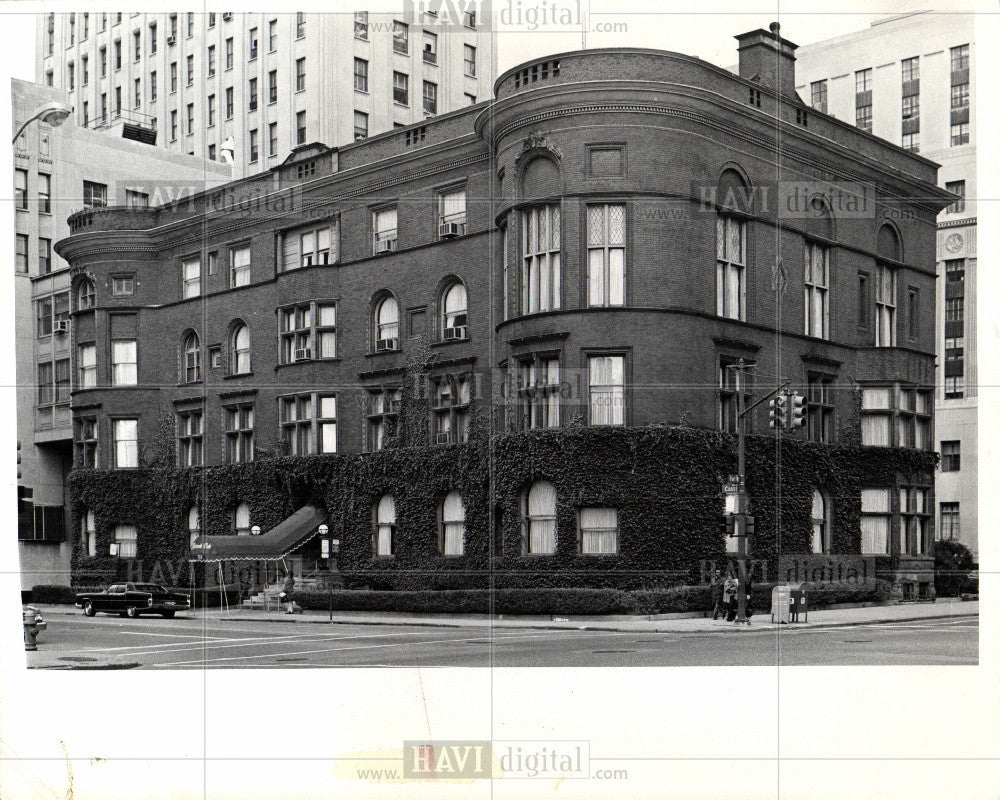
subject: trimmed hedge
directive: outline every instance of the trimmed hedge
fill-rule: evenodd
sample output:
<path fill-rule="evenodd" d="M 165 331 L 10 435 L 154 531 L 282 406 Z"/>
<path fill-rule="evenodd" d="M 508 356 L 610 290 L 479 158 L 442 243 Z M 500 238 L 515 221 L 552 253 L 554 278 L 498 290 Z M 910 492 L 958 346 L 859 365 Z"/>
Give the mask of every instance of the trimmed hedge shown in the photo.
<path fill-rule="evenodd" d="M 60 585 L 34 585 L 31 590 L 32 602 L 42 604 L 65 605 L 74 605 L 76 594 L 86 589 Z"/>
<path fill-rule="evenodd" d="M 393 611 L 417 613 L 464 613 L 526 615 L 563 615 L 655 614 L 711 611 L 713 604 L 711 588 L 707 586 L 678 586 L 661 590 L 624 591 L 613 589 L 551 588 L 535 589 L 499 589 L 494 592 L 492 608 L 490 603 L 491 591 L 482 589 L 434 591 L 399 591 L 337 590 L 332 593 L 332 609 L 340 611 Z M 860 588 L 806 584 L 808 606 L 812 609 L 840 603 L 885 602 L 889 597 L 890 583 L 881 580 L 872 585 Z M 295 600 L 304 609 L 327 610 L 331 603 L 331 594 L 316 592 L 295 592 Z M 757 613 L 770 612 L 771 591 L 776 584 L 754 584 L 752 591 L 752 604 Z"/>

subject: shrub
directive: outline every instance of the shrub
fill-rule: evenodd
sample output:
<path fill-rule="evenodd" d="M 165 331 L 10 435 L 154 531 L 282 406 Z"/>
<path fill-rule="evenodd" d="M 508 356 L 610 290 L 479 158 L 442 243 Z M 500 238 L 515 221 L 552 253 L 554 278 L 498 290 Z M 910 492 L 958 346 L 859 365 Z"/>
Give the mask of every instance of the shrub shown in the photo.
<path fill-rule="evenodd" d="M 935 543 L 935 592 L 941 596 L 957 596 L 960 592 L 962 585 L 969 577 L 975 565 L 974 558 L 968 548 L 959 542 L 952 540 L 946 540 Z"/>
<path fill-rule="evenodd" d="M 32 587 L 31 594 L 31 602 L 41 604 L 73 605 L 77 593 L 84 590 L 72 587 L 59 585 L 37 585 Z"/>

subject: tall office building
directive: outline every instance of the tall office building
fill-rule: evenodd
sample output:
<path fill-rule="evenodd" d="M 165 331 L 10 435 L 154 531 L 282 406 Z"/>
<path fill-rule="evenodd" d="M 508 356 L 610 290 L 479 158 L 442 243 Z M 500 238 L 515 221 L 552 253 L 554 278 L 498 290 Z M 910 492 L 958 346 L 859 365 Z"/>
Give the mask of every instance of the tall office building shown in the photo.
<path fill-rule="evenodd" d="M 107 132 L 84 130 L 69 120 L 56 129 L 41 121 L 31 122 L 14 142 L 15 310 L 18 457 L 18 535 L 23 589 L 39 584 L 68 584 L 72 540 L 66 525 L 68 511 L 65 479 L 72 465 L 71 393 L 89 385 L 96 372 L 89 352 L 81 352 L 74 371 L 70 313 L 94 302 L 92 293 L 71 294 L 70 265 L 55 253 L 55 243 L 69 235 L 68 216 L 86 207 L 155 205 L 164 198 L 156 195 L 159 186 L 190 193 L 230 179 L 230 166 L 180 154 L 172 154 L 135 141 L 126 141 Z M 68 103 L 65 92 L 14 79 L 11 88 L 14 132 L 46 103 Z"/>
<path fill-rule="evenodd" d="M 489 98 L 495 71 L 491 40 L 485 25 L 469 12 L 457 23 L 428 13 L 417 17 L 353 13 L 74 13 L 39 14 L 36 47 L 36 81 L 67 91 L 79 125 L 86 127 L 123 127 L 127 134 L 170 150 L 216 160 L 233 158 L 235 178 L 265 171 L 281 163 L 296 146 L 318 141 L 337 146 Z"/>
<path fill-rule="evenodd" d="M 798 48 L 795 89 L 812 106 L 939 163 L 939 184 L 960 198 L 939 214 L 937 225 L 937 282 L 935 442 L 941 458 L 936 484 L 937 539 L 958 539 L 978 555 L 977 514 L 977 429 L 976 300 L 977 255 L 976 234 L 976 105 L 974 15 L 917 13 L 891 17 L 873 23 L 869 29 Z"/>

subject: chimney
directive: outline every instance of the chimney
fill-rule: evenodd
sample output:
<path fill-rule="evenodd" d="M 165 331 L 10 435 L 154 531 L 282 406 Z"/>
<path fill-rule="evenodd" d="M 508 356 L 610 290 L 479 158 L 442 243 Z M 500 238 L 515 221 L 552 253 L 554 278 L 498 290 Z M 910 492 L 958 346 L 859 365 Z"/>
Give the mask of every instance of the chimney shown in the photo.
<path fill-rule="evenodd" d="M 794 53 L 797 45 L 779 36 L 780 26 L 778 22 L 772 22 L 769 31 L 761 29 L 735 36 L 738 42 L 739 64 L 739 76 L 773 89 L 781 96 L 795 97 Z"/>

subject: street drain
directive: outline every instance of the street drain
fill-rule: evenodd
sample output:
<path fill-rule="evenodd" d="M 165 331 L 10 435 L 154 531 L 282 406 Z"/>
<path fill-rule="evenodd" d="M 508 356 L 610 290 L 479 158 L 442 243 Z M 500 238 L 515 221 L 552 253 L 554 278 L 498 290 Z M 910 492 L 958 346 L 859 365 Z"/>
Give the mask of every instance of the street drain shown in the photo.
<path fill-rule="evenodd" d="M 274 661 L 279 662 L 285 663 L 294 662 L 298 662 L 302 660 L 297 657 L 284 657 L 282 658 L 275 658 Z"/>
<path fill-rule="evenodd" d="M 59 657 L 59 660 L 84 663 L 85 662 L 94 662 L 99 660 L 95 658 L 74 656 L 65 656 L 63 657 Z"/>
<path fill-rule="evenodd" d="M 842 640 L 846 643 L 870 643 L 874 641 L 875 640 Z"/>
<path fill-rule="evenodd" d="M 598 654 L 623 654 L 636 652 L 632 650 L 594 650 L 593 653 Z"/>

